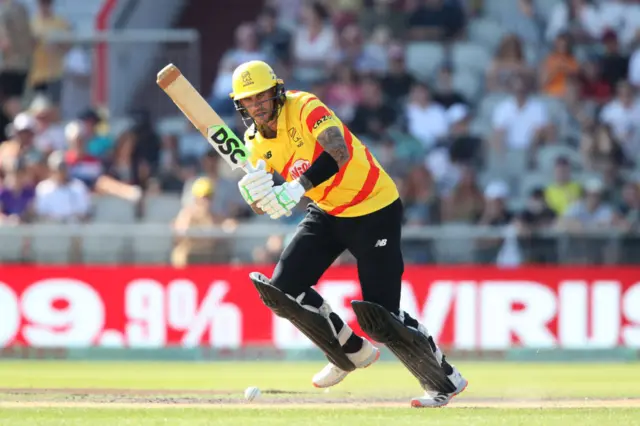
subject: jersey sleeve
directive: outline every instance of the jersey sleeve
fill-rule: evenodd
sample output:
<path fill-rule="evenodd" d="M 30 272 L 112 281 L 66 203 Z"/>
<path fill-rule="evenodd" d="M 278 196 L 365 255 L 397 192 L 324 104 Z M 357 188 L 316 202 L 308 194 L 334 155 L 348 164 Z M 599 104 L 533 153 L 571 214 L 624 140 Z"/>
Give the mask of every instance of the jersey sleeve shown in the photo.
<path fill-rule="evenodd" d="M 243 139 L 246 147 L 249 154 L 248 160 L 254 168 L 260 159 L 264 160 L 266 164 L 266 171 L 269 173 L 273 173 L 274 169 L 264 157 L 262 153 L 256 146 L 253 141 L 249 136 L 253 131 L 251 127 L 245 131 Z"/>
<path fill-rule="evenodd" d="M 316 139 L 323 131 L 330 127 L 339 125 L 339 122 L 334 114 L 318 98 L 312 98 L 311 100 L 303 104 L 300 116 L 302 127 L 312 135 L 312 137 Z"/>

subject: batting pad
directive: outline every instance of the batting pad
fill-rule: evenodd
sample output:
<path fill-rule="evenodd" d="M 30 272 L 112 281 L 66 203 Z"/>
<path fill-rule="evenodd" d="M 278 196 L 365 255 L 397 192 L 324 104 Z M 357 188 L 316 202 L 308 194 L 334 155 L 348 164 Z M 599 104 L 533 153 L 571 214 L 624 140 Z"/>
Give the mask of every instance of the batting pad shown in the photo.
<path fill-rule="evenodd" d="M 454 392 L 456 388 L 447 376 L 437 360 L 426 336 L 417 330 L 407 327 L 385 308 L 375 303 L 360 301 L 352 301 L 352 308 L 363 331 L 369 335 L 372 339 L 385 345 L 405 366 L 420 382 L 423 387 L 433 391 L 448 393 Z"/>
<path fill-rule="evenodd" d="M 317 346 L 323 351 L 330 362 L 345 371 L 353 371 L 356 367 L 346 355 L 338 339 L 329 323 L 328 319 L 317 313 L 312 312 L 306 309 L 282 291 L 265 281 L 264 276 L 257 273 L 251 273 L 250 278 L 257 290 L 263 303 L 277 315 L 288 320 Z"/>

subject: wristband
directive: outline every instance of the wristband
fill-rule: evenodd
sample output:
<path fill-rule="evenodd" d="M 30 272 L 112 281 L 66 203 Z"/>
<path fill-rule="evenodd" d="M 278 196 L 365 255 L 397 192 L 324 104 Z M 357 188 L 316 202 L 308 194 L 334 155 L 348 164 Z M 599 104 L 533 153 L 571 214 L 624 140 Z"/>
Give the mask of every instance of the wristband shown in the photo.
<path fill-rule="evenodd" d="M 333 157 L 324 150 L 311 165 L 302 175 L 308 179 L 315 188 L 332 177 L 339 171 L 339 166 Z"/>

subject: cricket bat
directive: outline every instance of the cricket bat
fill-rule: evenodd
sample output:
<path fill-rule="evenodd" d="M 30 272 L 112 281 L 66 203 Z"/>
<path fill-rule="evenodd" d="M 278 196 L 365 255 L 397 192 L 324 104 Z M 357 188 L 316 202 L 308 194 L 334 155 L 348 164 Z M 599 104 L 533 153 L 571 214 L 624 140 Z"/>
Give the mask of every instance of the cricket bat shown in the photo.
<path fill-rule="evenodd" d="M 169 64 L 157 73 L 157 83 L 208 142 L 229 165 L 234 170 L 241 168 L 246 172 L 254 168 L 248 161 L 249 154 L 243 142 L 226 124 L 174 64 Z"/>

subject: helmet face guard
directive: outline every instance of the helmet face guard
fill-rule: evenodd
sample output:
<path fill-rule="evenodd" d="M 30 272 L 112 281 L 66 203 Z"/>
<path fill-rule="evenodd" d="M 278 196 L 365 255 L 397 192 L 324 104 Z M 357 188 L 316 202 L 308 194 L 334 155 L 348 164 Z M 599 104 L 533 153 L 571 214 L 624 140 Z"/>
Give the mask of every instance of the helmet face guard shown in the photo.
<path fill-rule="evenodd" d="M 278 78 L 276 84 L 271 88 L 275 88 L 275 95 L 263 101 L 267 102 L 271 101 L 274 102 L 274 107 L 272 111 L 272 114 L 269 118 L 270 121 L 279 116 L 281 110 L 285 100 L 285 94 L 286 90 L 284 86 L 284 82 Z M 245 126 L 249 127 L 255 123 L 255 122 L 246 109 L 241 103 L 240 100 L 250 96 L 246 96 L 242 98 L 233 100 L 235 108 L 240 114 Z M 258 94 L 263 92 L 257 92 Z"/>

